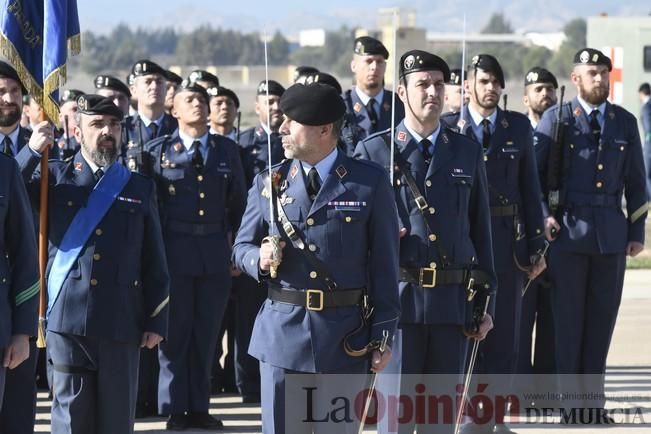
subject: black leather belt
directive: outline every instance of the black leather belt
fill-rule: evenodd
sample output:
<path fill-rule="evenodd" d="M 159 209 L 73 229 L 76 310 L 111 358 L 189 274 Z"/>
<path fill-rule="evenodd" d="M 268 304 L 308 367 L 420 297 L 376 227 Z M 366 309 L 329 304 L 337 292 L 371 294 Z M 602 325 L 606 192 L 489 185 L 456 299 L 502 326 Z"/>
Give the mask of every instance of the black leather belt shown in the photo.
<path fill-rule="evenodd" d="M 400 267 L 400 281 L 415 284 L 424 288 L 432 288 L 445 285 L 467 285 L 470 278 L 474 279 L 474 284 L 482 285 L 489 282 L 486 274 L 478 270 L 448 269 L 424 268 L 404 268 Z"/>
<path fill-rule="evenodd" d="M 225 232 L 222 224 L 198 224 L 186 223 L 174 221 L 169 221 L 165 226 L 166 229 L 172 232 L 199 236 L 212 235 Z"/>
<path fill-rule="evenodd" d="M 514 216 L 518 214 L 518 208 L 517 204 L 510 204 L 512 205 L 500 206 L 490 206 L 490 212 L 492 217 L 505 217 Z"/>
<path fill-rule="evenodd" d="M 307 289 L 301 290 L 297 289 L 276 287 L 270 286 L 268 290 L 268 298 L 274 301 L 301 306 L 313 311 L 321 311 L 325 308 L 356 305 L 361 302 L 363 292 L 362 288 L 331 291 L 316 289 Z"/>
<path fill-rule="evenodd" d="M 564 205 L 566 207 L 582 206 L 585 207 L 617 207 L 621 206 L 621 200 L 618 194 L 591 193 L 567 192 Z"/>

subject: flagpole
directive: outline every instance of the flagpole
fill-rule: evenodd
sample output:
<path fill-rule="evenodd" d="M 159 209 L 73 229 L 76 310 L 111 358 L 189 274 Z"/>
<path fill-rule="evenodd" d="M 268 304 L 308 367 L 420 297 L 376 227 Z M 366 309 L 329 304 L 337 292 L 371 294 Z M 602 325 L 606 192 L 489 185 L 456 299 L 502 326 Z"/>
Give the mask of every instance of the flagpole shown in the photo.
<path fill-rule="evenodd" d="M 48 164 L 49 154 L 48 147 L 42 153 L 40 166 L 41 168 L 40 189 L 39 208 L 39 236 L 38 240 L 39 258 L 39 281 L 40 285 L 39 300 L 39 313 L 37 344 L 37 348 L 45 348 L 45 323 L 47 304 L 46 270 L 48 259 L 48 222 L 49 172 Z"/>

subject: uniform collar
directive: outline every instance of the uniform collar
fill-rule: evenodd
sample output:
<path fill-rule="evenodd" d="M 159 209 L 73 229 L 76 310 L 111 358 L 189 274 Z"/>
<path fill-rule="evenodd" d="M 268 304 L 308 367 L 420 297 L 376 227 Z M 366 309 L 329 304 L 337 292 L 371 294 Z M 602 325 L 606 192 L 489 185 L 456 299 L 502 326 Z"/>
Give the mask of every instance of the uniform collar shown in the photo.
<path fill-rule="evenodd" d="M 414 131 L 408 124 L 406 118 L 403 123 L 405 128 L 416 142 L 420 143 L 424 138 Z M 439 121 L 437 128 L 426 138 L 435 146 L 436 141 L 441 130 L 441 122 Z"/>
<path fill-rule="evenodd" d="M 156 125 L 160 127 L 163 121 L 164 115 L 165 117 L 165 112 L 162 113 L 160 117 L 154 120 L 152 120 L 143 114 L 139 112 L 138 111 L 138 115 L 146 127 L 149 127 L 152 122 L 156 124 Z"/>
<path fill-rule="evenodd" d="M 470 115 L 474 126 L 477 127 L 481 126 L 481 123 L 485 118 L 480 114 L 468 103 L 468 111 Z M 487 118 L 491 124 L 491 129 L 493 129 L 496 123 L 497 115 L 498 110 L 496 108 Z"/>
<path fill-rule="evenodd" d="M 79 153 L 86 163 L 90 168 L 93 174 L 94 174 L 98 171 L 97 170 L 101 168 L 105 174 L 111 165 L 100 167 L 94 163 L 94 162 L 86 158 L 80 150 Z"/>
<path fill-rule="evenodd" d="M 606 102 L 604 101 L 603 103 L 596 107 L 592 106 L 589 104 L 579 96 L 577 94 L 577 100 L 587 116 L 590 116 L 593 110 L 597 109 L 599 111 L 600 115 L 600 121 L 604 119 L 605 112 L 606 106 Z"/>
<path fill-rule="evenodd" d="M 179 128 L 178 133 L 179 137 L 188 152 L 191 148 L 193 143 L 198 140 L 200 143 L 200 147 L 203 151 L 207 145 L 208 136 L 208 132 L 198 138 L 192 137 L 186 134 Z"/>
<path fill-rule="evenodd" d="M 230 139 L 234 141 L 236 141 L 237 135 L 237 128 L 232 128 L 230 132 L 228 134 L 224 135 L 223 135 L 219 133 L 212 127 L 210 127 L 209 132 L 211 134 L 215 135 L 219 135 Z"/>
<path fill-rule="evenodd" d="M 336 160 L 338 155 L 336 146 L 331 152 L 314 166 L 311 165 L 306 162 L 301 161 L 302 168 L 306 176 L 311 168 L 315 167 L 317 171 L 322 182 L 324 181 L 330 172 Z"/>
<path fill-rule="evenodd" d="M 527 115 L 527 116 L 529 120 L 533 130 L 535 130 L 538 124 L 538 121 L 537 121 L 532 117 L 529 115 Z"/>
<path fill-rule="evenodd" d="M 355 85 L 354 90 L 360 100 L 364 106 L 368 106 L 369 99 L 375 99 L 378 108 L 382 106 L 382 104 L 384 93 L 384 89 L 381 90 L 376 96 L 372 97 L 367 94 L 357 87 Z"/>
<path fill-rule="evenodd" d="M 12 150 L 15 156 L 17 153 L 17 149 L 19 137 L 20 127 L 18 124 L 15 129 L 10 133 L 9 132 L 8 136 L 11 140 L 12 146 Z M 4 141 L 4 140 L 7 135 L 0 133 L 0 145 L 1 147 Z M 0 148 L 0 152 L 4 151 Z"/>

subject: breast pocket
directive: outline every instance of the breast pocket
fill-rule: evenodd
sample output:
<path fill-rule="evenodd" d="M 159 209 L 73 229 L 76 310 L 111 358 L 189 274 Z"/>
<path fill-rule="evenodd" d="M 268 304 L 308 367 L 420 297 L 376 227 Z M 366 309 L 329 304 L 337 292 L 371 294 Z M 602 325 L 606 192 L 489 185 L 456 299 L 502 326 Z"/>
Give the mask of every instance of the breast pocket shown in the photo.
<path fill-rule="evenodd" d="M 468 213 L 470 193 L 473 183 L 473 178 L 471 175 L 463 174 L 452 174 L 450 177 L 450 186 L 455 193 L 456 199 L 457 215 L 463 215 Z"/>
<path fill-rule="evenodd" d="M 615 139 L 608 142 L 605 147 L 606 155 L 600 161 L 601 166 L 597 166 L 598 171 L 611 169 L 611 173 L 619 173 L 622 169 L 626 156 L 629 144 L 627 140 L 623 139 Z"/>
<path fill-rule="evenodd" d="M 144 226 L 144 211 L 141 203 L 117 200 L 114 204 L 115 216 L 114 223 L 118 226 L 117 228 L 119 233 L 123 233 L 127 240 L 138 245 L 143 236 Z"/>
<path fill-rule="evenodd" d="M 328 210 L 328 219 L 327 230 L 328 248 L 332 255 L 340 255 L 345 252 L 347 257 L 352 258 L 363 256 L 363 250 L 368 242 L 368 234 L 366 228 L 366 223 L 368 216 L 368 211 L 363 207 L 348 207 L 348 208 Z"/>

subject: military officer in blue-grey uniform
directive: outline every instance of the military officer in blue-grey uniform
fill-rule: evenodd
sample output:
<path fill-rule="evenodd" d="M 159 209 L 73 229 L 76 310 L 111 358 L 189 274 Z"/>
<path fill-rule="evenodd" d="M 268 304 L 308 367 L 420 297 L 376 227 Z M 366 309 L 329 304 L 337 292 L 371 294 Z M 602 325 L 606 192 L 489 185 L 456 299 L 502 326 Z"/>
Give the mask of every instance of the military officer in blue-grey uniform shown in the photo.
<path fill-rule="evenodd" d="M 570 77 L 579 95 L 559 108 L 555 106 L 544 113 L 535 133 L 536 148 L 543 186 L 547 189 L 548 173 L 545 166 L 551 151 L 558 144 L 552 142 L 554 126 L 559 109 L 563 128 L 560 143 L 563 158 L 558 205 L 554 213 L 554 196 L 550 202 L 545 190 L 545 231 L 548 239 L 553 239 L 549 254 L 549 275 L 552 282 L 552 306 L 556 335 L 556 365 L 559 374 L 596 374 L 600 381 L 587 385 L 585 392 L 603 393 L 603 380 L 608 352 L 622 294 L 626 256 L 635 256 L 643 250 L 648 203 L 640 138 L 635 117 L 624 109 L 607 101 L 609 93 L 609 74 L 612 68 L 611 60 L 599 50 L 585 47 L 576 53 Z M 596 399 L 578 403 L 575 407 L 603 408 L 604 400 Z M 626 215 L 622 210 L 622 196 L 626 198 Z"/>
<path fill-rule="evenodd" d="M 112 99 L 114 103 L 121 109 L 126 117 L 129 113 L 129 102 L 131 97 L 131 93 L 128 86 L 116 77 L 104 74 L 100 74 L 95 77 L 94 84 L 97 94 Z"/>
<path fill-rule="evenodd" d="M 386 68 L 386 62 L 389 57 L 389 53 L 385 46 L 377 39 L 367 36 L 355 38 L 353 49 L 353 58 L 351 62 L 351 67 L 355 80 L 355 85 L 344 93 L 344 99 L 346 103 L 347 112 L 361 129 L 361 131 L 347 132 L 345 127 L 342 133 L 342 137 L 346 142 L 348 155 L 352 155 L 358 142 L 369 135 L 386 129 L 390 127 L 392 116 L 392 92 L 384 88 L 384 76 Z M 399 123 L 404 118 L 404 108 L 402 102 L 396 97 L 395 116 L 395 124 Z"/>
<path fill-rule="evenodd" d="M 158 396 L 158 409 L 161 414 L 169 415 L 167 429 L 204 428 L 219 429 L 223 423 L 208 414 L 210 393 L 210 374 L 218 333 L 231 287 L 230 270 L 230 245 L 227 234 L 229 228 L 238 228 L 246 198 L 244 177 L 236 143 L 221 136 L 209 134 L 206 121 L 209 112 L 208 95 L 205 89 L 194 82 L 185 80 L 177 90 L 172 112 L 180 124 L 178 130 L 149 143 L 146 150 L 152 175 L 156 181 L 160 206 L 161 218 L 171 280 L 170 326 L 168 339 L 161 345 L 159 353 L 160 369 Z"/>
<path fill-rule="evenodd" d="M 450 112 L 457 113 L 460 111 L 461 106 L 467 103 L 468 96 L 467 92 L 463 92 L 464 100 L 462 104 L 462 88 L 463 84 L 461 75 L 462 73 L 461 69 L 451 69 L 450 74 L 450 79 L 446 82 L 445 91 L 445 98 L 444 102 L 445 104 L 444 113 Z M 467 75 L 464 71 L 464 82 Z"/>
<path fill-rule="evenodd" d="M 495 313 L 495 329 L 482 345 L 482 369 L 488 374 L 513 374 L 517 360 L 522 292 L 526 278 L 534 279 L 546 266 L 544 256 L 546 242 L 544 238 L 542 212 L 540 202 L 541 195 L 530 123 L 526 116 L 520 113 L 503 110 L 497 106 L 505 85 L 503 72 L 497 58 L 487 54 L 480 54 L 473 57 L 468 72 L 468 83 L 469 103 L 460 114 L 444 116 L 444 121 L 453 126 L 457 126 L 463 134 L 472 138 L 482 145 L 487 172 L 494 257 L 498 288 Z M 498 432 L 509 432 L 499 417 L 494 428 Z"/>
<path fill-rule="evenodd" d="M 235 92 L 228 88 L 220 86 L 206 88 L 210 98 L 210 110 L 209 125 L 211 134 L 218 134 L 230 139 L 238 144 L 240 133 L 239 128 L 240 102 L 238 97 Z"/>
<path fill-rule="evenodd" d="M 283 152 L 281 138 L 278 130 L 283 120 L 283 114 L 279 104 L 280 99 L 286 89 L 281 84 L 273 80 L 269 80 L 268 85 L 264 80 L 257 86 L 255 109 L 258 120 L 258 125 L 241 132 L 239 144 L 241 148 L 241 156 L 246 176 L 247 185 L 252 185 L 253 177 L 268 166 L 268 135 L 271 135 L 271 165 L 275 164 L 283 160 Z M 269 96 L 267 99 L 267 87 Z"/>
<path fill-rule="evenodd" d="M 640 119 L 642 125 L 643 143 L 643 151 L 647 176 L 647 191 L 651 196 L 651 85 L 648 83 L 642 83 L 639 88 L 639 93 L 642 104 Z"/>
<path fill-rule="evenodd" d="M 0 433 L 25 434 L 33 434 L 36 399 L 36 369 L 39 352 L 36 346 L 35 336 L 30 338 L 29 358 L 18 366 L 6 371 L 4 395 L 4 404 L 0 413 Z M 15 69 L 7 63 L 0 61 L 0 100 L 3 101 L 4 111 L 0 119 L 0 151 L 9 156 L 16 156 L 30 140 L 34 142 L 46 140 L 52 141 L 53 127 L 47 122 L 43 122 L 33 125 L 33 132 L 20 126 L 20 120 L 23 107 L 23 97 L 26 91 Z M 3 197 L 10 197 L 6 193 Z"/>
<path fill-rule="evenodd" d="M 165 103 L 165 112 L 171 115 L 171 111 L 173 106 L 173 98 L 177 88 L 182 82 L 183 78 L 174 72 L 170 70 L 166 70 L 165 73 L 166 86 Z"/>
<path fill-rule="evenodd" d="M 406 107 L 406 117 L 395 129 L 395 163 L 397 168 L 394 173 L 395 198 L 401 222 L 400 283 L 402 346 L 402 374 L 458 374 L 462 372 L 467 340 L 462 328 L 468 320 L 465 307 L 470 278 L 486 292 L 495 290 L 486 176 L 481 149 L 477 143 L 451 130 L 439 120 L 443 106 L 445 82 L 449 80 L 450 71 L 445 61 L 436 55 L 420 50 L 410 50 L 400 58 L 398 95 Z M 371 136 L 358 144 L 354 156 L 375 161 L 390 170 L 390 129 Z M 418 426 L 418 432 L 452 432 L 452 425 L 425 425 Z M 493 325 L 490 312 L 482 321 L 476 338 L 483 339 Z M 413 419 L 401 426 L 399 432 L 412 433 L 415 423 Z M 413 393 L 413 387 L 403 393 Z"/>
<path fill-rule="evenodd" d="M 158 137 L 172 133 L 176 130 L 178 125 L 176 119 L 165 111 L 166 82 L 167 72 L 159 65 L 149 60 L 140 60 L 132 66 L 133 83 L 132 92 L 137 100 L 137 113 L 126 120 L 125 124 L 126 132 L 122 146 L 122 153 L 125 163 L 130 170 L 150 170 L 143 166 L 143 151 L 146 143 Z"/>
<path fill-rule="evenodd" d="M 85 95 L 78 98 L 77 126 L 73 131 L 82 148 L 70 161 L 51 161 L 49 165 L 49 257 L 47 271 L 48 304 L 47 311 L 47 350 L 53 373 L 52 433 L 133 433 L 140 346 L 153 348 L 166 336 L 169 295 L 169 280 L 153 181 L 130 172 L 118 162 L 122 112 L 110 99 L 97 95 Z M 45 142 L 31 143 L 17 157 L 36 209 L 40 184 L 40 153 L 49 145 Z"/>
<path fill-rule="evenodd" d="M 551 287 L 546 271 L 531 283 L 523 297 L 522 304 L 520 327 L 520 337 L 518 350 L 517 373 L 523 375 L 520 379 L 531 387 L 549 387 L 549 384 L 536 384 L 537 379 L 544 382 L 549 378 L 544 376 L 529 376 L 533 374 L 553 374 L 555 364 L 554 357 L 554 336 L 553 319 L 551 305 Z M 524 81 L 524 95 L 523 99 L 532 128 L 532 135 L 543 113 L 557 102 L 556 93 L 558 86 L 555 76 L 545 68 L 533 67 L 526 73 Z M 532 345 L 534 325 L 535 323 L 535 340 Z M 532 364 L 532 350 L 534 359 Z"/>
<path fill-rule="evenodd" d="M 383 170 L 375 164 L 352 159 L 336 148 L 345 105 L 333 87 L 320 83 L 307 84 L 295 84 L 286 91 L 280 102 L 286 117 L 281 127 L 286 160 L 272 169 L 273 182 L 268 171 L 258 174 L 250 191 L 245 214 L 235 242 L 233 255 L 236 265 L 256 280 L 269 282 L 268 296 L 256 318 L 249 353 L 260 360 L 262 385 L 262 424 L 264 433 L 358 432 L 356 423 L 318 424 L 285 418 L 286 403 L 285 388 L 288 373 L 304 373 L 318 384 L 316 394 L 328 384 L 329 376 L 313 374 L 366 373 L 371 353 L 371 365 L 375 371 L 382 370 L 391 357 L 389 346 L 381 353 L 378 343 L 385 337 L 390 343 L 399 315 L 398 284 L 398 221 L 390 185 Z M 269 229 L 270 195 L 275 201 L 275 213 L 282 222 Z M 276 234 L 283 239 L 280 243 L 269 241 L 268 234 Z M 365 325 L 347 338 L 361 324 Z M 364 378 L 350 378 L 353 383 Z"/>
<path fill-rule="evenodd" d="M 59 123 L 62 126 L 59 132 L 57 143 L 61 158 L 65 159 L 71 157 L 79 150 L 80 146 L 74 137 L 72 130 L 76 125 L 74 116 L 77 111 L 77 98 L 85 93 L 77 89 L 66 89 L 61 94 L 59 105 L 60 105 Z"/>

